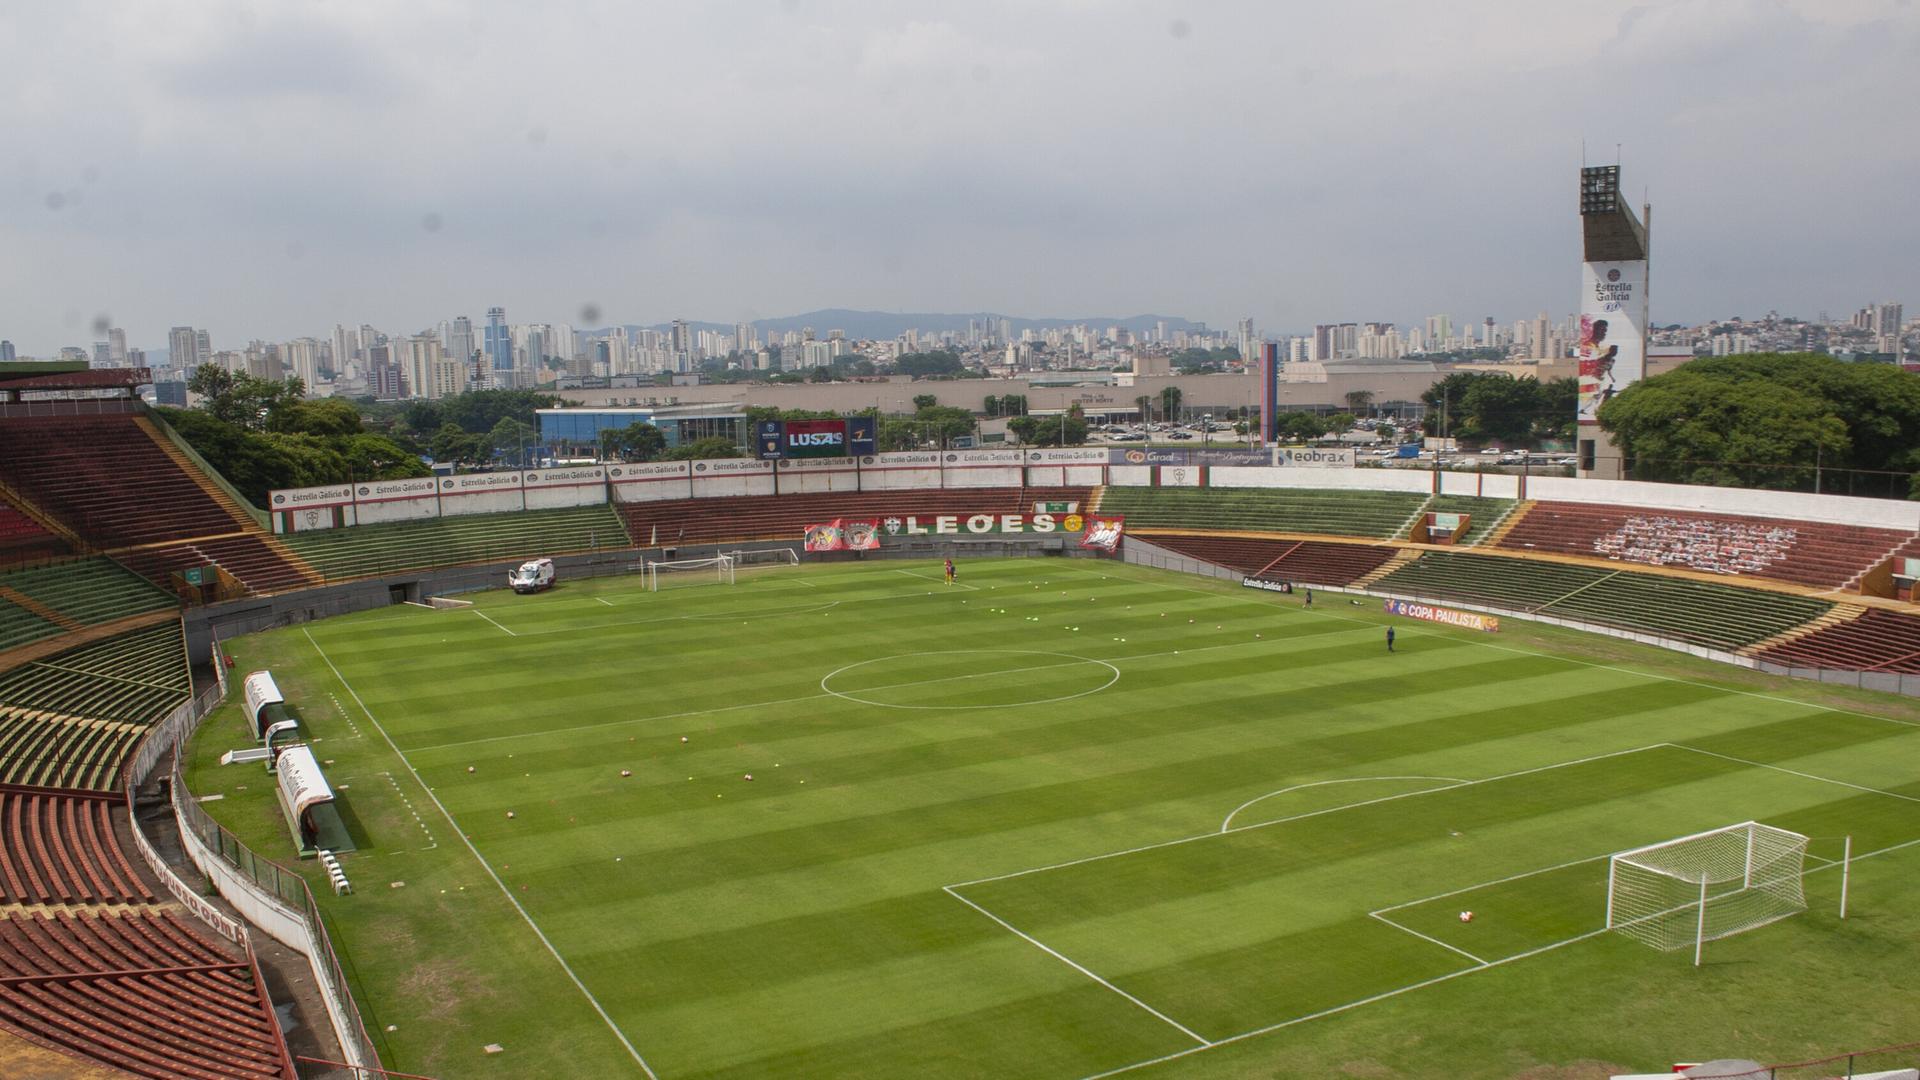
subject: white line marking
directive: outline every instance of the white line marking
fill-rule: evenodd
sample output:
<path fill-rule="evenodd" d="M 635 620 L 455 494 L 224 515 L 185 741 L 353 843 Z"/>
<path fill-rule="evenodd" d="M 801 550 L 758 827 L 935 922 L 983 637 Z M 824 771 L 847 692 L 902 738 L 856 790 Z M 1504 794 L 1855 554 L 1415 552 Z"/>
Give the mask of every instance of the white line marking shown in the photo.
<path fill-rule="evenodd" d="M 594 599 L 600 604 L 611 607 L 615 606 L 603 598 L 595 597 Z"/>
<path fill-rule="evenodd" d="M 944 576 L 940 579 L 934 579 L 918 572 L 905 569 L 895 569 L 894 572 L 925 581 L 938 581 L 944 584 Z M 979 591 L 977 586 L 960 583 L 956 580 L 951 587 L 968 591 Z"/>
<path fill-rule="evenodd" d="M 1209 1045 L 1196 1047 L 1087 1076 L 1083 1080 L 1098 1080 L 1185 1057 L 1220 1046 L 1242 1041 L 1295 1025 L 1337 1014 L 1456 978 L 1511 963 L 1584 941 L 1609 932 L 1601 929 L 1515 955 L 1488 962 L 1484 966 L 1464 968 L 1426 980 L 1260 1028 L 1216 1040 Z"/>
<path fill-rule="evenodd" d="M 1920 721 L 1906 720 L 1685 678 L 1637 670 L 1563 655 L 1496 644 L 1481 639 L 1485 636 L 1466 631 L 1452 631 L 1446 635 L 1469 645 L 1517 654 L 1564 661 L 1581 666 L 1661 681 L 1701 687 L 1724 693 L 1750 697 L 1822 711 L 1883 721 L 1920 729 Z M 1317 609 L 1275 609 L 1273 604 L 1256 595 L 1202 589 L 1190 586 L 1166 584 L 1160 587 L 1259 605 L 1270 610 L 1290 610 L 1299 614 L 1359 624 L 1376 630 L 1383 624 L 1353 618 Z M 1348 593 L 1344 591 L 1328 595 L 1358 595 L 1376 599 L 1379 595 L 1371 592 Z M 1447 629 L 1441 624 L 1428 624 L 1422 628 L 1437 631 Z M 1179 573 L 1152 567 L 1139 568 L 1157 573 Z M 1522 616 L 1507 609 L 1499 609 L 1518 618 Z M 1757 675 L 1767 675 L 1754 669 L 1735 669 L 1752 671 Z M 1135 582 L 1147 580 L 1133 576 Z"/>
<path fill-rule="evenodd" d="M 1668 743 L 1673 747 L 1749 766 L 1768 769 L 1808 779 L 1832 784 L 1863 792 L 1876 794 L 1911 802 L 1920 802 L 1920 798 L 1831 778 L 1737 757 L 1680 743 Z"/>
<path fill-rule="evenodd" d="M 1533 876 L 1557 871 L 1581 864 L 1610 858 L 1613 852 L 1568 861 L 1550 866 L 1521 872 L 1497 879 L 1481 882 L 1377 909 L 1368 914 L 1376 915 L 1426 903 Z"/>
<path fill-rule="evenodd" d="M 1441 781 L 1455 787 L 1473 783 L 1459 778 L 1431 776 L 1361 776 L 1320 781 L 1295 785 L 1268 793 L 1247 801 L 1229 813 L 1223 821 L 1220 832 L 1227 832 L 1234 817 L 1240 812 L 1261 801 L 1291 792 L 1315 787 L 1349 783 L 1376 781 L 1427 780 Z M 1445 789 L 1422 789 L 1426 792 Z"/>
<path fill-rule="evenodd" d="M 1006 873 L 952 884 L 953 888 L 961 888 L 1084 864 L 1263 828 L 1357 808 L 1472 786 L 1667 747 L 1666 743 L 1655 743 L 1487 777 L 1448 787 L 1401 793 L 1339 806 L 1311 811 L 1223 831 L 1213 831 Z"/>
<path fill-rule="evenodd" d="M 579 732 L 633 724 L 800 703 L 834 696 L 828 693 L 818 693 L 768 701 L 759 701 L 595 723 L 411 747 L 414 753 L 503 741 Z M 1304 639 L 1281 638 L 1227 643 L 1217 645 L 1114 657 L 1101 663 L 1121 663 L 1232 648 L 1269 645 L 1294 640 L 1318 640 L 1332 635 L 1315 635 Z M 900 688 L 957 679 L 977 678 L 1020 671 L 1042 670 L 1037 668 L 1013 669 L 1006 672 L 988 672 L 887 685 L 867 690 Z"/>
<path fill-rule="evenodd" d="M 1369 917 L 1467 958 L 1482 966 L 1488 966 L 1489 962 L 1465 950 L 1394 921 L 1376 912 L 1371 912 Z"/>
<path fill-rule="evenodd" d="M 304 635 L 392 751 L 441 813 L 466 847 L 576 987 L 650 1080 L 658 1080 L 657 1075 L 596 998 L 482 855 L 395 743 L 347 679 L 304 626 Z"/>
<path fill-rule="evenodd" d="M 1015 927 L 994 913 L 963 896 L 949 886 L 942 888 L 944 892 L 1036 947 L 1191 1038 L 1202 1048 L 1212 1045 L 1210 1041 L 1131 994 L 1121 989 L 1084 966 Z"/>
<path fill-rule="evenodd" d="M 473 611 L 481 618 L 487 621 L 510 636 L 519 636 L 513 631 L 500 624 L 480 609 L 474 607 Z"/>
<path fill-rule="evenodd" d="M 1038 706 L 1080 698 L 1108 689 L 1120 679 L 1121 671 L 1110 662 L 1071 654 L 1033 650 L 999 649 L 971 649 L 967 650 L 947 650 L 879 657 L 843 666 L 822 677 L 819 684 L 826 694 L 853 702 L 879 707 L 924 710 L 963 710 Z M 995 676 L 1079 666 L 1084 663 L 1106 668 L 1111 676 L 1101 685 L 1081 692 L 1043 699 L 997 704 L 962 705 L 911 705 L 869 700 L 855 695 L 888 689 Z M 1002 671 L 993 671 L 899 684 L 866 688 L 852 693 L 833 690 L 828 684 L 836 676 L 866 665 L 911 656 L 916 657 L 964 654 L 994 654 L 1066 657 L 1070 663 L 1039 665 Z"/>

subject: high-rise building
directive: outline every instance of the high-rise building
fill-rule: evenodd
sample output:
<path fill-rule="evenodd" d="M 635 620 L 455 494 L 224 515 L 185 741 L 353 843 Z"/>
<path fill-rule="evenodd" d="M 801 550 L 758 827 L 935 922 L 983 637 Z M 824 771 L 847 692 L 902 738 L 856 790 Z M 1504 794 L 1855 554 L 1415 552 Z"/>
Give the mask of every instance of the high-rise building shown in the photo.
<path fill-rule="evenodd" d="M 432 362 L 426 396 L 437 399 L 462 393 L 466 388 L 467 362 L 465 358 L 443 354 Z"/>
<path fill-rule="evenodd" d="M 489 359 L 495 385 L 511 385 L 511 372 L 514 367 L 514 353 L 512 341 L 504 316 L 504 308 L 497 306 L 488 308 L 483 346 L 486 355 Z"/>
<path fill-rule="evenodd" d="M 108 331 L 109 363 L 115 367 L 128 367 L 128 351 L 126 341 L 126 335 L 124 329 L 119 327 L 112 327 Z"/>
<path fill-rule="evenodd" d="M 171 366 L 182 371 L 187 371 L 197 366 L 198 362 L 195 330 L 189 326 L 175 326 L 169 330 L 169 357 Z"/>
<path fill-rule="evenodd" d="M 390 346 L 383 343 L 371 347 L 367 353 L 369 389 L 377 400 L 398 400 L 406 395 L 400 365 L 390 359 Z"/>
<path fill-rule="evenodd" d="M 313 337 L 303 337 L 286 343 L 282 348 L 281 356 L 294 377 L 300 379 L 309 394 L 320 381 L 320 363 L 321 343 Z"/>
<path fill-rule="evenodd" d="M 99 341 L 92 344 L 90 366 L 94 368 L 105 368 L 113 366 L 111 358 L 110 345 L 105 341 Z"/>
<path fill-rule="evenodd" d="M 195 330 L 194 343 L 194 366 L 211 362 L 213 353 L 210 342 L 210 334 L 206 329 Z"/>
<path fill-rule="evenodd" d="M 1237 343 L 1239 354 L 1243 361 L 1251 362 L 1255 357 L 1255 350 L 1254 323 L 1251 317 L 1241 319 L 1238 325 Z M 1164 322 L 1158 324 L 1158 330 L 1162 335 L 1163 341 Z"/>
<path fill-rule="evenodd" d="M 10 363 L 16 361 L 16 354 L 15 347 L 10 340 L 0 340 L 0 363 Z"/>
<path fill-rule="evenodd" d="M 335 324 L 330 339 L 332 371 L 338 376 L 346 372 L 354 358 L 354 342 L 352 334 L 344 325 Z"/>
<path fill-rule="evenodd" d="M 404 354 L 400 361 L 407 396 L 420 397 L 433 397 L 436 380 L 435 367 L 445 354 L 438 336 L 429 332 L 411 336 L 406 342 Z"/>

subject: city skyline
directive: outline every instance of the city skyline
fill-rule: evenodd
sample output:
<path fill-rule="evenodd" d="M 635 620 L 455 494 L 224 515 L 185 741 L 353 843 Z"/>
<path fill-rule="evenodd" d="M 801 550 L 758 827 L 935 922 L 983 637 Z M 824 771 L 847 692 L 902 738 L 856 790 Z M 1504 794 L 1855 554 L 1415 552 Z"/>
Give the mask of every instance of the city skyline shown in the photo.
<path fill-rule="evenodd" d="M 1306 328 L 1333 311 L 1410 323 L 1430 312 L 1564 311 L 1578 286 L 1565 175 L 1582 160 L 1627 162 L 1632 198 L 1655 204 L 1654 321 L 1690 323 L 1716 312 L 1845 310 L 1865 297 L 1914 295 L 1920 223 L 1902 212 L 1920 135 L 1879 118 L 1907 92 L 1900 73 L 1920 38 L 1920 11 L 1891 1 L 1675 4 L 1617 14 L 1496 2 L 1444 8 L 1392 2 L 1302 12 L 1285 5 L 982 4 L 950 9 L 792 3 L 592 13 L 480 4 L 459 20 L 373 4 L 204 6 L 169 13 L 119 1 L 7 11 L 0 23 L 20 66 L 0 95 L 18 152 L 0 179 L 2 333 L 27 355 L 92 341 L 93 324 L 131 327 L 151 347 L 171 324 L 220 325 L 236 340 L 283 338 L 338 322 L 402 326 L 429 310 L 482 318 L 483 301 L 571 320 L 591 306 L 613 324 L 653 324 L 690 311 L 724 325 L 840 303 L 890 310 L 1175 311 L 1222 328 L 1250 314 L 1262 326 Z"/>

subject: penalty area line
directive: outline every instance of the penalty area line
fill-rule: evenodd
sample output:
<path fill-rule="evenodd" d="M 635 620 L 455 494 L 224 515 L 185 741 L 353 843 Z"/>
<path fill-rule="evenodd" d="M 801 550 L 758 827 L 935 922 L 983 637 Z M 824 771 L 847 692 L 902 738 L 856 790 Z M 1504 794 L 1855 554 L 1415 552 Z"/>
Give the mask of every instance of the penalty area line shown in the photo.
<path fill-rule="evenodd" d="M 1376 912 L 1371 912 L 1368 916 L 1380 922 L 1455 953 L 1468 959 L 1483 967 L 1488 966 L 1490 962 L 1472 953 L 1441 940 L 1406 926 Z"/>
<path fill-rule="evenodd" d="M 510 636 L 519 636 L 513 631 L 505 627 L 481 610 L 473 608 L 474 613 Z"/>
<path fill-rule="evenodd" d="M 1209 1040 L 1082 965 L 1014 926 L 986 908 L 960 894 L 952 886 L 942 886 L 943 891 L 1020 938 L 1070 967 L 1194 1040 L 1198 1044 L 1196 1049 L 1203 1049 L 1214 1044 Z"/>
<path fill-rule="evenodd" d="M 351 684 L 311 634 L 303 626 L 303 633 L 309 642 L 423 792 L 439 811 L 471 854 L 597 1014 L 650 1080 L 658 1080 L 657 1075 L 594 994 L 590 990 L 469 838 L 431 788 L 424 781 L 405 754 L 394 742 Z"/>

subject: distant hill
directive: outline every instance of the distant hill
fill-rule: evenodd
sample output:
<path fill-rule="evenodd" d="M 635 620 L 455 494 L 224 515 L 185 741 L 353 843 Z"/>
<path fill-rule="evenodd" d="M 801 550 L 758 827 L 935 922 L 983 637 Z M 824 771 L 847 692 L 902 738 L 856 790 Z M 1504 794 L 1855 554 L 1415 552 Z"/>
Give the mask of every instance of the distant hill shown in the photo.
<path fill-rule="evenodd" d="M 1029 329 L 1048 329 L 1082 324 L 1098 328 L 1123 326 L 1132 331 L 1148 331 L 1164 320 L 1169 332 L 1178 330 L 1193 331 L 1205 329 L 1204 325 L 1181 317 L 1146 314 L 1121 317 L 1031 318 L 1010 316 L 989 312 L 963 313 L 910 313 L 825 309 L 791 316 L 754 320 L 754 326 L 764 335 L 812 327 L 823 337 L 832 329 L 842 330 L 849 338 L 883 340 L 895 338 L 911 329 L 925 333 L 966 332 L 969 321 L 995 326 L 1004 317 L 1016 333 Z M 698 321 L 690 321 L 691 327 L 730 333 L 736 324 Z M 661 323 L 646 328 L 664 331 L 671 324 Z M 627 328 L 635 330 L 643 328 L 632 324 Z"/>

